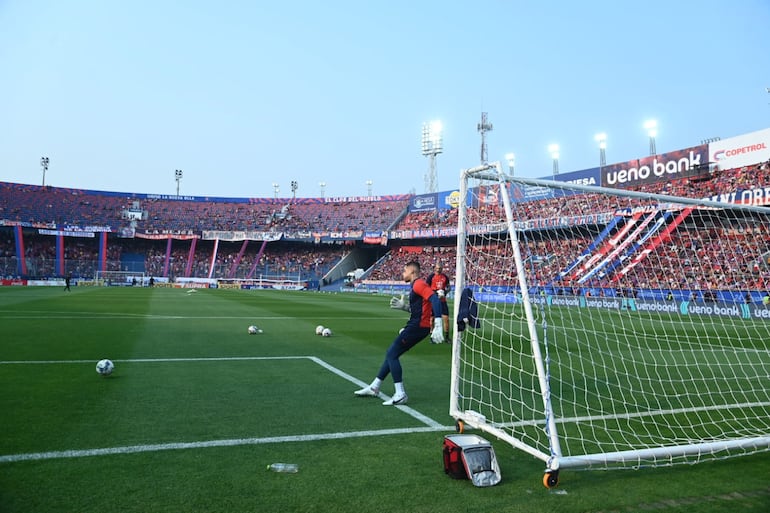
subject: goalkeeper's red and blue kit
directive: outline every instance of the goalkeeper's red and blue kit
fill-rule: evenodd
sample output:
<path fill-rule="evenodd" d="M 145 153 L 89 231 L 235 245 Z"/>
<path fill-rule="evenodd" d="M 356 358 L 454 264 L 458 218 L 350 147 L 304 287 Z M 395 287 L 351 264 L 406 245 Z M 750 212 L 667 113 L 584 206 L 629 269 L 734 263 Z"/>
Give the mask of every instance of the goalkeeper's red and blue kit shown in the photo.
<path fill-rule="evenodd" d="M 413 282 L 409 297 L 410 311 L 411 315 L 406 327 L 417 327 L 430 329 L 432 326 L 432 317 L 441 317 L 441 308 L 438 296 L 434 294 L 434 292 L 430 285 L 423 279 L 419 278 Z"/>
<path fill-rule="evenodd" d="M 399 360 L 400 356 L 413 347 L 431 333 L 432 317 L 441 318 L 441 307 L 438 297 L 424 279 L 418 278 L 412 282 L 411 290 L 409 295 L 410 317 L 405 327 L 396 337 L 386 352 L 386 357 L 377 375 L 380 380 L 384 380 L 391 373 L 395 383 L 402 383 L 402 368 Z"/>

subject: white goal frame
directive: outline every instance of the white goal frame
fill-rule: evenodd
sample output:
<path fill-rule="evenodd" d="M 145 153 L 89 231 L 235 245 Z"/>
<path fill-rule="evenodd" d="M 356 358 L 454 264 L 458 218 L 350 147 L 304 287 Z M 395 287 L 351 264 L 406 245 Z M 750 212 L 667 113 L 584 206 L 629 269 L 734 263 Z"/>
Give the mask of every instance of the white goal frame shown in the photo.
<path fill-rule="evenodd" d="M 770 427 L 765 422 L 760 430 L 765 429 L 764 433 L 751 433 L 744 437 L 729 437 L 723 440 L 709 439 L 694 443 L 649 444 L 652 446 L 616 451 L 604 451 L 564 454 L 562 450 L 561 425 L 561 412 L 554 410 L 549 379 L 549 346 L 539 339 L 542 329 L 534 312 L 525 260 L 522 256 L 519 241 L 521 229 L 512 209 L 509 187 L 514 184 L 524 187 L 541 187 L 656 201 L 665 204 L 673 203 L 705 209 L 724 209 L 726 204 L 705 200 L 588 186 L 556 181 L 520 178 L 504 174 L 501 164 L 497 162 L 461 171 L 460 188 L 460 202 L 458 207 L 457 260 L 455 272 L 455 289 L 457 299 L 454 303 L 454 320 L 462 320 L 460 294 L 469 285 L 466 274 L 466 257 L 470 258 L 468 244 L 474 235 L 484 231 L 502 232 L 501 240 L 507 241 L 511 246 L 518 286 L 519 303 L 522 311 L 529 343 L 529 354 L 534 363 L 535 371 L 533 381 L 540 390 L 534 390 L 540 401 L 540 419 L 488 419 L 483 413 L 465 407 L 466 399 L 464 388 L 467 379 L 475 379 L 467 369 L 468 331 L 476 331 L 470 327 L 454 333 L 451 371 L 450 414 L 456 420 L 459 431 L 468 426 L 490 434 L 544 462 L 546 474 L 557 474 L 560 468 L 633 468 L 697 462 L 770 450 Z M 468 218 L 470 183 L 479 182 L 496 185 L 505 214 L 505 220 L 494 219 L 484 226 L 469 224 Z M 514 435 L 510 425 L 527 423 L 543 431 L 548 444 L 535 444 Z M 481 349 L 478 359 L 490 358 L 477 365 L 490 367 L 515 364 L 507 362 L 492 362 L 492 355 L 485 355 Z M 729 209 L 761 212 L 770 218 L 770 209 L 730 204 Z M 480 309 L 478 335 L 484 341 L 485 322 Z M 762 329 L 770 341 L 770 319 Z M 770 411 L 770 402 L 760 401 L 759 408 Z M 760 394 L 770 401 L 770 390 L 760 390 Z M 483 386 L 496 386 L 485 382 Z"/>
<path fill-rule="evenodd" d="M 149 279 L 144 272 L 128 271 L 102 271 L 96 270 L 94 277 L 94 283 L 99 286 L 131 286 L 132 281 L 135 277 L 138 286 L 146 286 Z"/>

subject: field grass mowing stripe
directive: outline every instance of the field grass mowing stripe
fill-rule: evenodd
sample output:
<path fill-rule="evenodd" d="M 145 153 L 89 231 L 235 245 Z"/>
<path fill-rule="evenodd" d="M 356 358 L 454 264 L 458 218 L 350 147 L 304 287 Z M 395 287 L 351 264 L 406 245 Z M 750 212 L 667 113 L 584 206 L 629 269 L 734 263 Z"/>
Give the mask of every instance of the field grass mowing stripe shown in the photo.
<path fill-rule="evenodd" d="M 267 360 L 290 360 L 307 359 L 334 374 L 360 387 L 366 386 L 366 383 L 317 357 L 311 356 L 278 356 L 274 357 L 209 357 L 187 358 L 165 358 L 114 360 L 119 363 L 196 362 L 207 361 L 244 361 Z M 345 432 L 319 435 L 304 435 L 259 439 L 244 439 L 233 441 L 194 442 L 190 444 L 166 444 L 146 446 L 147 447 L 160 447 L 157 450 L 181 448 L 191 448 L 226 445 L 238 445 L 262 443 L 271 443 L 275 441 L 300 441 L 330 438 L 344 438 L 349 436 Z M 396 430 L 392 433 L 388 430 L 359 432 L 350 436 L 376 436 L 380 434 L 391 434 L 403 432 L 434 431 L 452 429 L 438 422 L 406 405 L 397 405 L 396 408 L 409 415 L 428 427 L 422 428 L 406 428 L 402 430 Z M 90 451 L 63 451 L 50 453 L 37 453 L 30 455 L 20 455 L 0 456 L 0 462 L 23 461 L 25 459 L 7 459 L 12 458 L 38 459 L 61 458 L 73 453 L 78 453 L 74 457 L 92 455 L 79 453 Z M 0 361 L 0 365 L 73 364 L 92 363 L 92 360 L 25 360 L 23 361 Z M 124 448 L 114 449 L 95 449 L 91 451 L 110 451 L 117 450 L 119 454 Z M 93 455 L 106 454 L 113 454 L 113 452 L 97 453 Z M 388 395 L 382 394 L 384 399 L 390 399 Z M 131 452 L 142 452 L 129 448 Z M 352 400 L 361 400 L 361 398 L 352 398 Z M 55 456 L 46 456 L 50 454 Z"/>
<path fill-rule="evenodd" d="M 307 359 L 360 387 L 364 387 L 368 384 L 329 364 L 321 359 L 313 356 L 276 356 L 274 357 L 210 357 L 188 358 L 162 358 L 144 359 L 112 360 L 117 363 L 144 363 L 167 362 L 189 362 L 212 361 L 238 361 L 271 360 Z M 23 360 L 21 361 L 0 361 L 0 365 L 27 364 L 73 364 L 92 363 L 92 360 Z M 405 405 L 400 405 L 396 407 L 403 411 L 416 419 L 422 423 L 434 428 L 438 428 L 442 425 L 436 421 Z M 384 399 L 391 399 L 388 395 L 382 394 Z"/>
<path fill-rule="evenodd" d="M 328 433 L 274 437 L 230 439 L 193 442 L 186 442 L 142 445 L 81 450 L 53 451 L 49 452 L 8 455 L 0 455 L 0 463 L 11 463 L 29 461 L 86 457 L 172 450 L 209 448 L 214 447 L 226 447 L 278 443 L 301 442 L 382 436 L 441 431 L 442 430 L 454 430 L 454 426 L 436 426 L 363 431 Z"/>
<path fill-rule="evenodd" d="M 11 315 L 0 315 L 1 319 L 76 319 L 80 320 L 101 319 L 128 319 L 161 320 L 177 319 L 186 320 L 243 320 L 247 319 L 260 320 L 314 320 L 315 316 L 302 317 L 298 316 L 261 316 L 257 315 L 229 316 L 173 315 L 141 314 L 114 312 L 105 313 L 99 312 L 59 312 L 44 311 L 36 312 L 32 311 L 20 313 L 16 311 Z M 346 317 L 333 317 L 329 319 L 334 321 L 343 320 L 359 321 L 369 319 L 381 319 L 381 317 L 344 316 Z M 1 309 L 0 314 L 4 313 Z"/>
<path fill-rule="evenodd" d="M 319 365 L 347 380 L 361 387 L 367 386 L 368 384 L 330 365 L 326 362 L 316 357 L 308 357 Z M 442 427 L 441 424 L 418 412 L 407 406 L 399 405 L 398 408 L 407 413 L 418 420 L 431 427 L 437 428 Z M 391 398 L 383 394 L 384 398 L 389 399 Z"/>
<path fill-rule="evenodd" d="M 125 363 L 141 363 L 164 362 L 186 362 L 209 361 L 237 361 L 260 360 L 304 359 L 312 359 L 315 357 L 305 356 L 288 356 L 256 357 L 206 357 L 184 358 L 171 358 L 131 359 L 113 360 L 114 362 Z M 0 361 L 0 365 L 27 364 L 72 364 L 89 363 L 93 361 L 92 359 L 86 360 L 81 359 L 79 360 L 28 360 L 6 361 Z"/>

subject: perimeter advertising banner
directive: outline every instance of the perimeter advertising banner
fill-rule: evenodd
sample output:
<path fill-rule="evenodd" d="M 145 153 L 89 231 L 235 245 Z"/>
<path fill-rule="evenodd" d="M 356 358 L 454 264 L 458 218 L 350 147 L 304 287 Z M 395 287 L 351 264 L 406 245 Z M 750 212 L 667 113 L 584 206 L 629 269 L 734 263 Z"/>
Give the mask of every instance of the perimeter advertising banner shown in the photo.
<path fill-rule="evenodd" d="M 434 210 L 437 208 L 438 198 L 437 193 L 429 193 L 427 194 L 417 195 L 411 198 L 409 208 L 409 212 L 421 212 Z"/>
<path fill-rule="evenodd" d="M 770 128 L 714 142 L 709 144 L 709 161 L 715 163 L 720 170 L 732 169 L 753 165 L 770 160 Z"/>
<path fill-rule="evenodd" d="M 693 147 L 606 166 L 601 168 L 601 185 L 610 188 L 627 188 L 664 181 L 709 174 L 709 146 L 705 144 Z"/>
<path fill-rule="evenodd" d="M 526 186 L 513 183 L 510 193 L 512 202 L 522 202 L 542 200 L 576 193 L 574 191 L 570 191 L 533 186 Z M 599 170 L 599 168 L 591 168 L 582 170 L 554 175 L 544 176 L 539 178 L 545 180 L 554 180 L 556 181 L 591 186 L 599 185 L 601 180 Z"/>

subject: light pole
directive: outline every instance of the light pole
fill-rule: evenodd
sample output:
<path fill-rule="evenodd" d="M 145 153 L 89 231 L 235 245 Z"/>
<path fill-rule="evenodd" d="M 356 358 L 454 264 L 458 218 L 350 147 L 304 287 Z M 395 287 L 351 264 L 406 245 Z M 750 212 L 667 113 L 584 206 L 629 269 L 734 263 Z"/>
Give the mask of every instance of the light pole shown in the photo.
<path fill-rule="evenodd" d="M 515 175 L 514 174 L 515 154 L 511 152 L 505 155 L 508 165 L 511 176 Z"/>
<path fill-rule="evenodd" d="M 292 198 L 295 199 L 296 197 L 296 192 L 298 188 L 298 182 L 293 180 L 290 182 L 290 186 L 292 194 Z"/>
<path fill-rule="evenodd" d="M 422 156 L 429 156 L 429 170 L 425 177 L 425 188 L 427 193 L 436 192 L 437 187 L 436 183 L 437 179 L 436 172 L 436 156 L 443 152 L 442 125 L 440 121 L 431 121 L 433 122 L 423 124 L 422 133 Z"/>
<path fill-rule="evenodd" d="M 553 175 L 554 177 L 559 174 L 559 165 L 558 161 L 559 157 L 559 148 L 558 144 L 551 144 L 547 147 L 553 161 Z"/>
<path fill-rule="evenodd" d="M 176 190 L 176 196 L 179 197 L 180 189 L 180 182 L 183 177 L 183 171 L 179 169 L 177 169 L 176 171 L 175 169 Z"/>
<path fill-rule="evenodd" d="M 277 198 L 278 193 L 280 189 L 280 187 L 278 183 L 274 182 L 273 181 L 272 186 L 274 190 L 274 198 Z"/>
<path fill-rule="evenodd" d="M 372 196 L 372 189 L 373 181 L 371 180 L 366 180 L 365 184 L 367 185 L 367 196 L 370 197 Z"/>
<path fill-rule="evenodd" d="M 649 147 L 650 155 L 653 156 L 657 154 L 656 149 L 656 144 L 655 139 L 657 135 L 657 122 L 654 120 L 649 120 L 644 123 L 644 128 L 647 130 L 649 138 Z"/>
<path fill-rule="evenodd" d="M 600 133 L 595 136 L 595 139 L 599 146 L 600 164 L 600 168 L 606 166 L 606 143 L 607 137 L 605 133 Z"/>
<path fill-rule="evenodd" d="M 486 133 L 493 130 L 493 125 L 488 122 L 487 112 L 481 112 L 481 121 L 477 125 L 477 130 L 481 135 L 481 143 L 480 162 L 482 165 L 487 164 L 487 152 Z"/>
<path fill-rule="evenodd" d="M 321 192 L 321 198 L 324 198 L 325 196 L 325 189 L 327 184 L 323 181 L 319 182 L 319 184 Z"/>
<path fill-rule="evenodd" d="M 47 172 L 50 160 L 48 157 L 41 157 L 40 163 L 43 170 L 42 186 L 45 187 L 45 182 L 46 172 Z"/>

